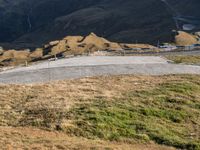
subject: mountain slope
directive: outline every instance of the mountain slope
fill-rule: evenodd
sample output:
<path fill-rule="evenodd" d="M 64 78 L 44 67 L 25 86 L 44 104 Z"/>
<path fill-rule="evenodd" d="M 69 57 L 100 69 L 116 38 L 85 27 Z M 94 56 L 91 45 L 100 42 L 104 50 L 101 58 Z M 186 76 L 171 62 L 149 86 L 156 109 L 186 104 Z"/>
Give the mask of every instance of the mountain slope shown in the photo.
<path fill-rule="evenodd" d="M 0 68 L 6 66 L 14 65 L 23 64 L 26 62 L 32 62 L 44 60 L 52 58 L 55 58 L 55 56 L 62 57 L 73 55 L 78 55 L 86 53 L 89 54 L 94 53 L 100 51 L 110 50 L 114 50 L 119 53 L 126 49 L 139 48 L 144 49 L 148 48 L 152 50 L 157 48 L 153 46 L 148 44 L 134 44 L 118 43 L 109 41 L 101 37 L 99 37 L 93 33 L 89 35 L 84 37 L 82 36 L 67 36 L 65 37 L 61 40 L 52 41 L 44 45 L 40 48 L 36 48 L 36 49 L 32 51 L 26 50 L 28 49 L 22 50 L 0 50 Z"/>
<path fill-rule="evenodd" d="M 167 42 L 173 40 L 173 37 L 171 31 L 177 28 L 173 18 L 173 14 L 161 0 L 125 0 L 127 1 L 119 0 L 45 0 L 40 1 L 30 0 L 29 1 L 23 0 L 0 0 L 0 17 L 2 18 L 0 21 L 0 42 L 11 42 L 25 47 L 23 43 L 29 44 L 33 44 L 33 46 L 42 44 L 52 40 L 62 38 L 67 35 L 79 35 L 83 36 L 88 35 L 91 31 L 110 40 L 118 42 L 126 42 L 131 43 L 136 42 L 151 43 L 155 44 L 159 40 L 162 42 Z M 180 1 L 176 0 L 168 0 L 172 5 L 182 13 L 194 11 L 196 16 L 200 15 L 196 9 L 199 3 L 197 0 L 191 0 L 189 4 L 189 8 L 182 12 L 181 7 L 187 3 L 187 0 Z"/>

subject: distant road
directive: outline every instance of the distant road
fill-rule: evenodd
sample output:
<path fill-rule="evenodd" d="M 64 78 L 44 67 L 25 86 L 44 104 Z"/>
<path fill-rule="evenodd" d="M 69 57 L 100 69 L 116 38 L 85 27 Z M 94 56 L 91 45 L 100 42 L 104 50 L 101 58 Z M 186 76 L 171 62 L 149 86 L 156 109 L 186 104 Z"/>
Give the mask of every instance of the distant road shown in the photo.
<path fill-rule="evenodd" d="M 125 54 L 129 55 L 133 54 L 131 55 L 155 55 L 159 56 L 172 55 L 200 55 L 200 49 L 197 49 L 193 50 L 184 50 L 176 51 L 178 50 L 174 51 L 169 51 L 155 52 L 142 52 L 144 53 L 134 52 L 126 51 Z"/>
<path fill-rule="evenodd" d="M 95 56 L 91 57 L 78 57 L 67 59 L 62 59 L 55 61 L 49 62 L 45 62 L 34 65 L 28 67 L 24 67 L 16 68 L 11 70 L 0 72 L 0 83 L 5 83 L 5 84 L 9 83 L 13 84 L 14 83 L 20 84 L 27 83 L 41 83 L 55 80 L 59 80 L 79 78 L 91 76 L 108 75 L 132 74 L 139 75 L 155 75 L 178 74 L 200 74 L 200 66 L 184 65 L 171 64 L 165 59 L 161 57 L 155 56 Z"/>

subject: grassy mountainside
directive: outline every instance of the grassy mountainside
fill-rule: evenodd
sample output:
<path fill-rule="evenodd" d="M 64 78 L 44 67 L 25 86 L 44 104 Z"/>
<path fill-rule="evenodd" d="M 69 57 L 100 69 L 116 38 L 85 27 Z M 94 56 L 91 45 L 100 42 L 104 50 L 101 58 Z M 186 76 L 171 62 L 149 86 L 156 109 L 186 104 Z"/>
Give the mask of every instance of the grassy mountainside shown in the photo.
<path fill-rule="evenodd" d="M 27 0 L 20 0 L 14 1 L 8 0 L 3 2 L 5 4 L 0 3 L 0 15 L 2 19 L 0 21 L 0 42 L 14 41 L 23 45 L 24 43 L 39 44 L 56 39 L 62 38 L 66 35 L 80 35 L 84 36 L 89 34 L 91 31 L 110 40 L 133 43 L 134 42 L 157 43 L 157 40 L 164 41 L 170 41 L 172 37 L 171 34 L 171 30 L 175 28 L 172 16 L 167 10 L 164 4 L 158 0 L 144 0 L 140 1 L 136 0 L 126 0 L 128 1 L 119 0 L 44 0 L 36 2 L 33 0 L 25 1 Z"/>
<path fill-rule="evenodd" d="M 1 97 L 0 106 L 0 129 L 4 132 L 0 132 L 2 146 L 5 146 L 5 141 L 14 141 L 15 137 L 22 136 L 18 139 L 19 144 L 13 146 L 25 147 L 36 144 L 41 147 L 42 146 L 46 148 L 55 142 L 58 147 L 66 148 L 70 146 L 66 142 L 62 142 L 72 136 L 76 139 L 71 143 L 71 147 L 78 148 L 78 145 L 85 145 L 81 148 L 90 147 L 99 140 L 108 144 L 108 148 L 114 149 L 113 142 L 120 145 L 124 145 L 124 147 L 117 147 L 120 149 L 132 149 L 136 143 L 140 145 L 139 149 L 144 149 L 144 146 L 147 145 L 146 149 L 164 149 L 164 147 L 159 147 L 152 148 L 152 143 L 175 147 L 182 149 L 200 150 L 200 117 L 200 103 L 199 99 L 200 95 L 200 80 L 199 76 L 191 75 L 175 75 L 173 76 L 117 76 L 97 77 L 63 81 L 48 84 L 32 85 L 0 85 L 0 93 Z M 87 141 L 74 142 L 83 137 Z M 37 131 L 41 133 L 36 141 L 34 136 L 37 136 Z M 51 137 L 56 133 L 58 138 L 56 139 Z M 20 140 L 30 134 L 26 140 Z M 12 131 L 16 136 L 11 136 Z M 171 147 L 165 147 L 167 149 Z"/>
<path fill-rule="evenodd" d="M 176 28 L 176 26 L 172 16 L 174 15 L 161 0 L 125 0 L 127 1 L 119 0 L 44 0 L 40 1 L 30 0 L 29 1 L 23 0 L 0 0 L 0 43 L 14 41 L 13 46 L 18 46 L 25 47 L 24 45 L 26 44 L 33 47 L 46 43 L 53 40 L 62 38 L 66 35 L 79 35 L 83 36 L 88 35 L 91 31 L 110 40 L 118 42 L 134 43 L 132 42 L 152 43 L 156 44 L 159 39 L 162 42 L 170 42 L 173 38 L 171 31 Z M 200 18 L 200 14 L 198 10 L 200 5 L 198 0 L 185 0 L 181 1 L 177 0 L 168 0 L 169 3 L 182 15 Z M 7 44 L 11 46 L 11 43 Z"/>
<path fill-rule="evenodd" d="M 0 36 L 1 42 L 8 41 L 12 41 L 27 33 L 32 32 L 38 29 L 41 29 L 42 26 L 44 26 L 48 23 L 52 22 L 55 18 L 72 12 L 78 9 L 91 5 L 90 3 L 95 3 L 90 0 L 44 0 L 35 2 L 35 0 L 28 0 L 30 1 L 22 0 L 18 0 L 14 1 L 10 0 L 1 0 L 0 3 L 0 15 L 2 19 L 0 21 Z M 77 4 L 80 3 L 79 7 Z"/>
<path fill-rule="evenodd" d="M 169 1 L 174 7 L 175 8 L 183 15 L 191 16 L 199 18 L 200 16 L 200 14 L 199 9 L 198 11 L 200 5 L 200 1 L 198 0 L 180 0 L 182 1 L 176 0 L 169 0 Z"/>

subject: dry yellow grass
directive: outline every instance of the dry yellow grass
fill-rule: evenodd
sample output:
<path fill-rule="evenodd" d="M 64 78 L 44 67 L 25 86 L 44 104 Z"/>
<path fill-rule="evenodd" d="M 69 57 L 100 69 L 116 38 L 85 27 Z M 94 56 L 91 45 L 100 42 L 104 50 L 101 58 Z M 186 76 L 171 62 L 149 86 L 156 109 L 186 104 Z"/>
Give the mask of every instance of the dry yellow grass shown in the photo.
<path fill-rule="evenodd" d="M 175 41 L 176 45 L 186 46 L 198 43 L 198 41 L 196 37 L 195 36 L 185 32 L 181 31 L 179 31 L 177 36 L 175 37 Z"/>
<path fill-rule="evenodd" d="M 35 59 L 44 57 L 43 56 L 43 49 L 41 48 L 36 48 L 38 49 L 34 49 L 36 50 L 34 51 L 29 55 L 30 59 Z"/>
<path fill-rule="evenodd" d="M 149 44 L 119 44 L 123 47 L 121 48 L 133 48 L 131 49 L 137 48 L 150 49 L 158 49 L 156 47 Z"/>
<path fill-rule="evenodd" d="M 71 108 L 81 104 L 93 103 L 94 99 L 102 98 L 112 102 L 114 99 L 121 98 L 125 92 L 130 91 L 149 89 L 154 88 L 163 82 L 170 81 L 182 80 L 181 77 L 169 76 L 160 77 L 140 76 L 104 76 L 102 77 L 96 77 L 62 81 L 57 81 L 53 83 L 45 84 L 21 85 L 0 85 L 0 145 L 2 149 L 15 149 L 19 148 L 24 149 L 92 149 L 113 149 L 122 150 L 120 149 L 128 150 L 126 149 L 138 150 L 142 149 L 147 150 L 169 150 L 174 148 L 156 145 L 152 142 L 144 144 L 145 143 L 138 143 L 112 142 L 100 140 L 94 140 L 78 137 L 72 137 L 60 131 L 61 132 L 54 131 L 53 128 L 48 131 L 42 128 L 38 129 L 31 127 L 30 124 L 31 119 L 38 120 L 41 116 L 37 116 L 37 111 L 47 110 L 43 113 L 49 113 L 48 110 L 52 111 L 53 108 L 66 111 L 71 109 Z M 61 128 L 73 126 L 70 120 L 62 120 Z M 24 112 L 34 113 L 33 118 L 26 117 L 24 121 Z M 55 117 L 54 116 L 52 112 L 51 117 Z M 55 121 L 51 123 L 54 125 Z"/>
<path fill-rule="evenodd" d="M 21 51 L 11 50 L 7 50 L 9 51 L 4 51 L 2 55 L 0 57 L 0 63 L 1 61 L 3 65 L 12 65 L 25 64 L 25 62 L 30 60 L 30 56 L 29 58 L 30 52 L 27 50 Z"/>
<path fill-rule="evenodd" d="M 45 45 L 41 48 L 37 48 L 32 52 L 27 51 L 27 50 L 23 51 L 9 50 L 1 51 L 0 54 L 0 63 L 5 66 L 10 65 L 17 65 L 23 63 L 24 65 L 25 61 L 37 61 L 50 58 L 61 54 L 65 56 L 70 55 L 77 55 L 87 53 L 92 53 L 98 51 L 109 50 L 113 50 L 120 51 L 126 48 L 147 48 L 154 49 L 155 47 L 151 45 L 147 44 L 126 44 L 124 43 L 122 44 L 114 42 L 111 42 L 102 37 L 97 36 L 93 33 L 92 33 L 87 36 L 83 37 L 84 36 L 68 36 L 63 38 L 62 40 L 52 41 Z"/>
<path fill-rule="evenodd" d="M 56 150 L 61 150 L 59 149 L 68 150 L 73 149 L 82 150 L 89 150 L 93 149 L 98 150 L 108 149 L 113 150 L 173 150 L 173 148 L 166 147 L 164 146 L 160 146 L 153 143 L 145 144 L 131 144 L 112 142 L 108 142 L 100 140 L 89 140 L 85 138 L 77 137 L 71 137 L 66 135 L 66 134 L 59 132 L 51 131 L 47 131 L 39 129 L 33 128 L 24 128 L 4 127 L 0 127 L 0 145 L 2 150 L 9 150 L 24 149 L 33 150 L 31 149 L 47 150 L 51 149 Z"/>
<path fill-rule="evenodd" d="M 102 149 L 108 148 L 113 149 L 145 149 L 152 150 L 171 149 L 173 148 L 158 145 L 153 143 L 158 141 L 153 138 L 149 141 L 149 137 L 140 130 L 138 138 L 144 138 L 146 142 L 130 141 L 127 139 L 114 141 L 102 138 L 94 138 L 93 134 L 86 134 L 90 132 L 90 128 L 84 129 L 85 124 L 87 128 L 94 121 L 86 123 L 76 131 L 70 130 L 69 129 L 77 128 L 75 122 L 82 119 L 84 115 L 88 116 L 93 115 L 93 111 L 96 113 L 97 121 L 103 120 L 104 109 L 108 111 L 112 110 L 113 117 L 108 128 L 115 128 L 116 124 L 112 124 L 113 119 L 118 116 L 125 115 L 118 123 L 126 125 L 126 123 L 135 120 L 124 120 L 132 113 L 136 115 L 135 122 L 141 121 L 147 126 L 155 128 L 159 128 L 159 132 L 154 133 L 152 129 L 148 131 L 154 135 L 148 135 L 162 139 L 166 135 L 166 141 L 170 145 L 179 147 L 184 146 L 198 146 L 188 144 L 184 142 L 187 134 L 192 136 L 195 132 L 195 139 L 200 136 L 198 129 L 199 125 L 186 119 L 186 122 L 180 118 L 188 118 L 187 111 L 193 106 L 192 102 L 186 101 L 181 99 L 192 99 L 195 104 L 193 109 L 195 118 L 196 109 L 199 105 L 197 98 L 200 96 L 198 92 L 194 94 L 193 92 L 198 91 L 199 76 L 155 76 L 109 76 L 95 77 L 54 82 L 46 84 L 18 85 L 0 85 L 0 145 L 17 148 L 27 148 L 49 149 L 54 148 L 70 149 L 74 148 L 79 149 L 87 149 L 91 148 Z M 62 130 L 57 133 L 57 121 L 61 121 L 59 126 Z M 77 120 L 73 120 L 73 115 L 76 119 L 77 112 L 80 115 L 83 111 L 83 115 L 79 116 Z M 78 133 L 82 128 L 85 133 L 77 134 L 70 134 L 74 132 Z M 107 108 L 102 107 L 104 100 L 109 107 Z M 131 129 L 124 126 L 128 133 Z M 136 116 L 137 112 L 144 117 Z M 83 110 L 89 105 L 89 110 Z M 63 114 L 66 117 L 59 119 Z M 68 135 L 77 135 L 75 138 Z M 161 104 L 157 109 L 157 103 Z M 180 112 L 176 112 L 179 107 Z M 152 122 L 147 122 L 149 118 Z M 177 105 L 173 104 L 177 101 Z M 187 108 L 185 113 L 183 110 Z M 106 124 L 109 122 L 101 122 Z M 163 107 L 161 112 L 160 107 Z M 102 111 L 103 114 L 98 113 Z M 87 137 L 82 138 L 78 136 Z M 191 91 L 193 95 L 191 97 Z M 168 109 L 172 109 L 170 112 Z M 70 113 L 70 117 L 67 117 Z M 91 131 L 93 129 L 91 125 Z M 187 133 L 185 129 L 187 127 Z M 89 139 L 85 139 L 89 136 Z M 166 97 L 166 102 L 164 101 Z"/>
<path fill-rule="evenodd" d="M 32 99 L 27 104 L 27 106 L 31 105 L 32 108 L 34 106 L 39 107 L 40 103 L 43 107 L 44 105 L 49 106 L 53 105 L 57 102 L 61 104 L 65 103 L 68 108 L 72 105 L 79 103 L 84 100 L 88 101 L 93 99 L 97 97 L 103 97 L 109 100 L 110 99 L 116 97 L 120 97 L 123 92 L 127 90 L 142 88 L 146 88 L 150 86 L 155 86 L 158 81 L 159 84 L 160 80 L 153 80 L 152 81 L 153 77 L 138 77 L 124 76 L 122 79 L 121 76 L 111 77 L 102 76 L 104 77 L 98 77 L 86 78 L 75 80 L 70 80 L 54 82 L 47 84 L 23 85 L 1 85 L 0 88 L 1 102 L 10 107 L 17 104 L 16 103 L 27 99 L 28 98 Z M 13 103 L 16 99 L 17 102 Z"/>

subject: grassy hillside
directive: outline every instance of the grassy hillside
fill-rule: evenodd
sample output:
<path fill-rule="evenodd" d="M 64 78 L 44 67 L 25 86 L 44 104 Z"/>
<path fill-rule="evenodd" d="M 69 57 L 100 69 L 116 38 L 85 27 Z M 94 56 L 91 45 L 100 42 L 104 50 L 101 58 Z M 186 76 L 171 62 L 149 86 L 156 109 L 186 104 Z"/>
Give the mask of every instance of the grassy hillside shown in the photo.
<path fill-rule="evenodd" d="M 183 1 L 175 0 L 168 0 L 181 14 L 189 16 L 193 16 L 197 18 L 199 18 L 200 14 L 200 11 L 199 13 L 198 9 L 200 5 L 200 1 L 196 0 L 181 0 Z"/>
<path fill-rule="evenodd" d="M 10 131 L 14 130 L 16 134 L 27 135 L 26 128 L 29 128 L 29 133 L 35 133 L 32 128 L 40 129 L 42 134 L 37 141 L 28 141 L 31 139 L 21 140 L 21 145 L 32 144 L 45 145 L 44 140 L 48 130 L 52 134 L 58 131 L 58 137 L 63 134 L 65 136 L 72 136 L 78 138 L 83 137 L 89 141 L 88 146 L 98 140 L 110 143 L 110 149 L 112 149 L 111 143 L 119 143 L 131 146 L 138 145 L 142 146 L 146 145 L 151 147 L 153 143 L 184 149 L 196 150 L 200 149 L 200 103 L 199 99 L 200 95 L 200 80 L 199 76 L 189 75 L 176 75 L 172 76 L 117 76 L 97 77 L 63 81 L 48 84 L 32 85 L 0 85 L 0 93 L 1 97 L 0 106 L 0 125 L 4 132 L 0 132 L 0 139 L 5 133 L 4 141 L 12 141 L 14 137 L 10 136 Z M 60 142 L 60 137 L 57 141 L 58 145 L 66 147 L 67 145 Z M 47 143 L 52 143 L 55 139 L 50 137 Z M 3 130 L 9 126 L 10 130 Z M 156 146 L 156 149 L 163 149 Z M 24 132 L 19 130 L 24 128 Z M 33 134 L 29 137 L 33 138 Z"/>
<path fill-rule="evenodd" d="M 157 48 L 153 46 L 148 44 L 133 44 L 119 43 L 111 42 L 103 38 L 98 36 L 93 33 L 92 33 L 87 36 L 83 37 L 84 36 L 67 36 L 61 40 L 52 41 L 42 46 L 42 48 L 36 48 L 35 50 L 31 51 L 29 49 L 21 50 L 1 50 L 0 53 L 0 67 L 1 67 L 24 64 L 27 62 L 30 63 L 38 61 L 45 60 L 52 58 L 63 56 L 80 55 L 85 54 L 93 53 L 97 51 L 113 50 L 119 53 L 124 49 L 131 48 L 144 48 L 155 49 Z"/>
<path fill-rule="evenodd" d="M 134 0 L 126 0 L 128 1 L 119 0 L 46 0 L 35 2 L 35 0 L 16 0 L 14 1 L 8 0 L 5 2 L 0 4 L 0 15 L 2 19 L 0 21 L 0 42 L 6 42 L 15 41 L 14 43 L 20 44 L 23 48 L 23 44 L 29 43 L 32 47 L 33 44 L 38 45 L 43 44 L 49 41 L 62 38 L 66 35 L 80 35 L 84 36 L 89 34 L 90 32 L 94 32 L 99 35 L 117 42 L 136 42 L 157 43 L 158 39 L 166 42 L 171 40 L 171 30 L 175 28 L 172 16 L 161 1 L 155 0 L 144 0 L 140 1 Z"/>
<path fill-rule="evenodd" d="M 66 35 L 79 35 L 83 36 L 87 35 L 91 32 L 95 32 L 99 35 L 111 40 L 118 42 L 126 42 L 130 43 L 137 42 L 156 44 L 158 40 L 161 42 L 169 42 L 173 40 L 172 32 L 171 31 L 177 28 L 172 17 L 174 15 L 161 0 L 125 0 L 127 1 L 119 0 L 44 0 L 35 2 L 35 0 L 25 1 L 27 0 L 1 0 L 0 3 L 0 43 L 4 42 L 7 47 L 11 46 L 12 48 L 17 46 L 24 47 L 27 45 L 30 47 L 39 46 L 53 40 L 62 38 Z M 197 22 L 199 22 L 200 14 L 198 10 L 200 4 L 198 0 L 167 0 L 182 16 L 191 16 L 195 18 Z M 197 29 L 199 28 L 197 24 Z"/>

